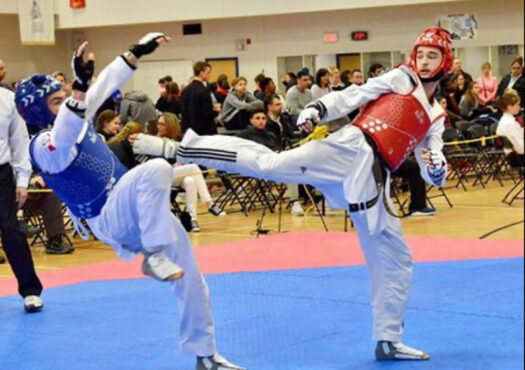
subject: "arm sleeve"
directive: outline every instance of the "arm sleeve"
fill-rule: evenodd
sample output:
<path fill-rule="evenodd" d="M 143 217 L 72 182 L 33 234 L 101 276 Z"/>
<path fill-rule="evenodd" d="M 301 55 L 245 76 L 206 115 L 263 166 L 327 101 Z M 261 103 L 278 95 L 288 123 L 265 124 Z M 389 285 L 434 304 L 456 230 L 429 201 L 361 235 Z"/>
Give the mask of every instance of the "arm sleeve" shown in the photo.
<path fill-rule="evenodd" d="M 233 94 L 232 94 L 228 96 L 230 105 L 239 110 L 247 110 L 251 108 L 252 106 L 251 102 L 245 101 L 240 100 L 238 97 Z"/>
<path fill-rule="evenodd" d="M 70 107 L 73 104 L 86 106 L 84 102 L 78 102 L 71 98 L 69 98 L 61 105 L 53 126 L 51 133 L 54 147 L 60 152 L 69 153 L 69 151 L 76 143 L 83 128 L 84 119 L 74 112 Z"/>
<path fill-rule="evenodd" d="M 397 92 L 404 94 L 409 92 L 413 86 L 407 74 L 398 68 L 377 77 L 369 79 L 366 84 L 360 86 L 352 85 L 341 91 L 332 92 L 317 100 L 323 104 L 326 109 L 326 114 L 322 117 L 323 121 L 331 121 L 346 116 L 358 108 L 386 93 Z"/>
<path fill-rule="evenodd" d="M 130 108 L 130 103 L 127 99 L 123 99 L 121 103 L 120 110 L 120 120 L 122 125 L 125 125 L 128 121 L 129 112 Z"/>
<path fill-rule="evenodd" d="M 445 128 L 444 123 L 445 117 L 443 117 L 433 124 L 428 132 L 426 137 L 416 148 L 414 152 L 417 161 L 420 168 L 420 172 L 422 177 L 427 183 L 437 187 L 442 187 L 446 181 L 447 175 L 447 164 L 446 157 L 442 154 L 443 144 L 442 136 Z M 430 176 L 428 167 L 422 158 L 422 148 L 431 149 L 429 150 L 440 152 L 444 163 L 445 172 L 438 180 Z"/>
<path fill-rule="evenodd" d="M 286 99 L 287 105 L 289 108 L 290 112 L 292 115 L 296 115 L 300 114 L 301 110 L 299 107 L 298 98 L 296 94 L 295 93 L 295 89 L 291 88 L 286 95 Z"/>
<path fill-rule="evenodd" d="M 459 104 L 460 112 L 461 116 L 465 119 L 469 119 L 469 117 L 472 112 L 470 105 L 464 96 L 463 96 Z"/>
<path fill-rule="evenodd" d="M 134 70 L 131 65 L 130 65 L 124 61 L 123 56 L 119 56 L 101 72 L 96 81 L 88 90 L 86 98 L 86 121 L 90 122 L 94 117 L 97 111 L 107 98 L 108 98 L 117 90 L 121 88 L 132 75 Z"/>
<path fill-rule="evenodd" d="M 500 82 L 497 91 L 496 96 L 498 97 L 502 96 L 510 80 L 510 78 L 507 74 L 507 76 L 503 77 Z M 508 76 L 508 81 L 507 79 Z"/>
<path fill-rule="evenodd" d="M 12 120 L 9 126 L 9 149 L 10 147 L 12 157 L 11 164 L 15 172 L 17 187 L 22 187 L 27 188 L 30 176 L 32 171 L 29 156 L 29 137 L 26 125 L 24 121 L 18 113 L 13 103 Z"/>

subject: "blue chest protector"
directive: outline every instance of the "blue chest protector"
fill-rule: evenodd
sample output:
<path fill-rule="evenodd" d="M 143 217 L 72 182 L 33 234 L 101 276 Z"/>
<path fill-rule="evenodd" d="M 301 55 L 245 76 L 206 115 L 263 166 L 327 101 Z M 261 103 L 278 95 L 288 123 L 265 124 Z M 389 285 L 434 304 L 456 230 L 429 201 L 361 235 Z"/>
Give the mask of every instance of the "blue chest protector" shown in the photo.
<path fill-rule="evenodd" d="M 61 172 L 54 174 L 44 173 L 32 162 L 46 183 L 66 205 L 74 216 L 86 219 L 98 216 L 108 197 L 109 193 L 118 180 L 127 172 L 127 168 L 121 164 L 117 158 L 90 125 L 81 142 L 76 144 L 77 154 L 75 158 L 69 166 Z M 30 155 L 34 158 L 35 137 L 30 141 Z"/>

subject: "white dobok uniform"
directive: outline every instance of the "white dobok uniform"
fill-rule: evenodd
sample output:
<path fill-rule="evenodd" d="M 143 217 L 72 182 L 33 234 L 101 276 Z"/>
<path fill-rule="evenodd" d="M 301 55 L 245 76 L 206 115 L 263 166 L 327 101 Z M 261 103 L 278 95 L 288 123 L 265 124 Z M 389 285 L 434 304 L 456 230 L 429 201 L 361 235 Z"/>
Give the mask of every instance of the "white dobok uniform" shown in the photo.
<path fill-rule="evenodd" d="M 87 219 L 92 232 L 103 242 L 113 247 L 121 257 L 130 258 L 134 253 L 159 251 L 159 247 L 165 250 L 166 255 L 185 270 L 185 277 L 173 283 L 174 292 L 178 299 L 181 317 L 179 340 L 182 351 L 198 356 L 209 356 L 216 353 L 214 326 L 212 318 L 208 287 L 200 271 L 187 235 L 183 227 L 170 211 L 170 192 L 172 181 L 172 168 L 164 159 L 155 159 L 136 167 L 125 173 L 113 187 L 106 202 L 98 216 Z M 65 103 L 61 106 L 51 131 L 43 131 L 35 139 L 32 159 L 43 172 L 54 174 L 61 172 L 69 166 L 77 155 L 77 148 L 75 144 L 82 140 L 98 108 L 112 93 L 118 89 L 132 76 L 133 69 L 119 56 L 101 72 L 96 82 L 87 92 L 86 103 L 86 118 L 82 119 L 70 110 Z"/>
<path fill-rule="evenodd" d="M 254 142 L 229 136 L 200 136 L 190 130 L 185 134 L 177 155 L 177 162 L 182 163 L 195 163 L 208 167 L 286 183 L 308 183 L 321 190 L 333 209 L 347 209 L 350 203 L 366 202 L 374 198 L 378 192 L 372 171 L 374 155 L 361 130 L 351 125 L 347 125 L 322 141 L 312 141 L 298 148 L 278 153 Z M 411 286 L 412 272 L 412 254 L 403 237 L 400 221 L 387 212 L 381 196 L 378 203 L 369 209 L 351 213 L 371 275 L 372 306 L 374 321 L 374 336 L 375 340 L 400 341 L 403 331 L 403 323 Z M 444 130 L 443 109 L 435 102 L 431 105 L 416 74 L 405 66 L 371 79 L 365 85 L 357 86 L 353 85 L 344 90 L 326 95 L 319 99 L 328 109 L 323 121 L 333 120 L 347 115 L 354 110 L 387 93 L 413 94 L 424 108 L 432 124 L 424 140 L 416 147 L 415 154 L 420 167 L 422 176 L 429 184 L 442 187 L 446 177 L 446 171 L 440 179 L 433 179 L 421 157 L 421 148 L 428 148 L 441 152 L 443 144 L 441 135 Z M 392 201 L 387 197 L 392 210 Z"/>

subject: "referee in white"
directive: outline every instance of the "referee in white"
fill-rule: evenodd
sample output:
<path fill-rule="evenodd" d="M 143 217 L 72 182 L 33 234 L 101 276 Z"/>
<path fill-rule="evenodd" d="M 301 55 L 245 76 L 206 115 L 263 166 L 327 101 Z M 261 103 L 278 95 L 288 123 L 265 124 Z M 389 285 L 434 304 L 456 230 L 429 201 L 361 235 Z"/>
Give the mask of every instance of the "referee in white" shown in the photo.
<path fill-rule="evenodd" d="M 18 210 L 22 207 L 27 198 L 27 188 L 31 170 L 29 155 L 29 138 L 25 123 L 18 113 L 14 103 L 14 92 L 0 86 L 0 231 L 2 244 L 7 258 L 18 282 L 18 291 L 24 299 L 24 306 L 27 312 L 35 312 L 40 310 L 43 306 L 40 296 L 42 289 L 42 285 L 36 274 L 30 250 L 25 235 L 19 227 L 16 215 Z"/>

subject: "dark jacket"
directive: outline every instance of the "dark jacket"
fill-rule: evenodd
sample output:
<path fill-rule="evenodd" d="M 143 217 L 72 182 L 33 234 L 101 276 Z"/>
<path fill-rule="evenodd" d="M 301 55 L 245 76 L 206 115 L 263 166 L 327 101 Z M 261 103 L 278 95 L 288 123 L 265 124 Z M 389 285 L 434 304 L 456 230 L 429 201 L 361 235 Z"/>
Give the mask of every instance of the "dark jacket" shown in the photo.
<path fill-rule="evenodd" d="M 186 132 L 188 128 L 193 129 L 198 135 L 212 135 L 217 133 L 217 129 L 214 120 L 214 114 L 212 100 L 210 91 L 202 82 L 194 80 L 182 91 L 181 108 L 181 124 L 183 132 Z"/>
<path fill-rule="evenodd" d="M 278 140 L 274 134 L 268 131 L 264 130 L 259 130 L 252 126 L 250 126 L 240 132 L 237 136 L 245 139 L 250 140 L 265 146 L 273 150 L 280 150 L 280 144 Z"/>
<path fill-rule="evenodd" d="M 520 104 L 522 108 L 524 107 L 525 95 L 525 79 L 523 73 L 518 80 L 517 80 L 513 86 L 513 89 L 517 91 L 519 96 L 521 100 Z M 503 77 L 499 84 L 498 89 L 496 94 L 498 98 L 502 96 L 505 91 L 505 89 L 507 89 L 510 82 L 511 78 L 510 74 L 507 74 L 507 75 Z"/>
<path fill-rule="evenodd" d="M 116 142 L 107 144 L 110 149 L 124 166 L 129 169 L 131 169 L 137 165 L 138 165 L 131 145 L 128 140 L 125 140 L 121 142 Z"/>
<path fill-rule="evenodd" d="M 180 115 L 181 111 L 181 103 L 179 99 L 173 98 L 169 101 L 165 98 L 161 96 L 157 101 L 155 106 L 158 111 L 163 112 L 167 112 L 172 113 L 178 116 Z"/>
<path fill-rule="evenodd" d="M 268 117 L 268 121 L 266 127 L 266 131 L 274 134 L 274 135 L 280 143 L 281 148 L 284 148 L 289 140 L 295 138 L 295 134 L 293 128 L 291 115 L 287 114 L 281 114 L 279 122 L 277 122 Z"/>

